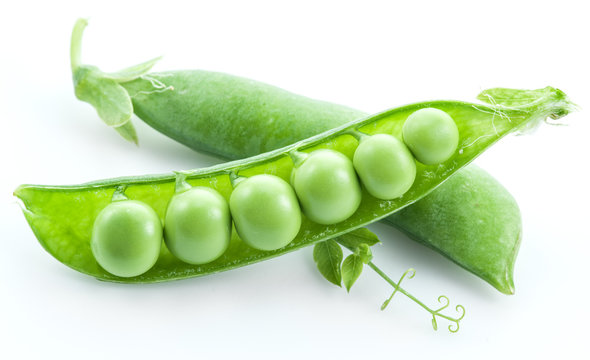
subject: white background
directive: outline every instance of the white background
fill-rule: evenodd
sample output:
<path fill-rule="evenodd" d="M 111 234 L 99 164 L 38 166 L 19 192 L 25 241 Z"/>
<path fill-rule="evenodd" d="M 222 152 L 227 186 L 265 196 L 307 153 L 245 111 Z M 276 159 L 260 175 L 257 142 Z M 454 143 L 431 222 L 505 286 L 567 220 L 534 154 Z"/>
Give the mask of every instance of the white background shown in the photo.
<path fill-rule="evenodd" d="M 265 81 L 302 94 L 376 112 L 402 104 L 438 98 L 472 100 L 481 89 L 498 86 L 520 88 L 559 87 L 584 109 L 589 105 L 588 10 L 582 1 L 444 1 L 363 2 L 361 6 L 340 2 L 125 2 L 16 2 L 0 5 L 0 102 L 2 175 L 0 179 L 0 358 L 91 359 L 119 358 L 141 354 L 141 358 L 203 357 L 262 358 L 392 358 L 432 356 L 457 359 L 556 356 L 571 358 L 588 356 L 589 289 L 588 270 L 590 199 L 588 187 L 589 121 L 586 109 L 567 117 L 568 127 L 542 125 L 533 135 L 509 137 L 475 161 L 502 182 L 516 198 L 523 213 L 524 237 L 515 269 L 516 294 L 508 297 L 431 251 L 412 242 L 388 226 L 372 225 L 384 243 L 375 250 L 375 262 L 396 279 L 409 267 L 417 268 L 416 278 L 405 282 L 405 288 L 433 307 L 440 293 L 468 308 L 459 333 L 450 335 L 443 320 L 438 331 L 431 330 L 429 314 L 399 295 L 384 313 L 378 308 L 392 289 L 367 268 L 350 294 L 324 281 L 315 269 L 310 248 L 249 267 L 204 278 L 153 285 L 135 286 L 104 283 L 77 273 L 57 262 L 39 246 L 11 194 L 20 183 L 70 184 L 111 177 L 157 173 L 216 164 L 217 159 L 198 154 L 162 136 L 135 119 L 141 147 L 126 142 L 101 123 L 93 109 L 73 96 L 68 56 L 70 31 L 77 17 L 91 17 L 84 44 L 84 61 L 112 71 L 162 54 L 166 55 L 155 70 L 194 68 L 221 71 Z"/>

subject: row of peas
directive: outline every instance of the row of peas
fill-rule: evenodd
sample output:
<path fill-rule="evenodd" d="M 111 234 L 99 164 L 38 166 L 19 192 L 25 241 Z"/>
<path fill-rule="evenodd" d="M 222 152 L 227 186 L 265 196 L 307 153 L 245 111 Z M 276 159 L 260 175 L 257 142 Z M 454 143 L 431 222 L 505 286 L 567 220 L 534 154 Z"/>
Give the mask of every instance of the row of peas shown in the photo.
<path fill-rule="evenodd" d="M 122 277 L 138 276 L 149 270 L 158 259 L 163 233 L 167 249 L 179 259 L 190 264 L 205 264 L 219 258 L 229 246 L 232 220 L 241 239 L 251 247 L 266 251 L 279 249 L 289 244 L 299 232 L 303 214 L 310 220 L 323 225 L 335 224 L 348 218 L 355 213 L 361 202 L 361 183 L 372 196 L 384 200 L 397 199 L 410 189 L 416 177 L 416 160 L 427 165 L 442 163 L 450 158 L 457 149 L 459 136 L 456 124 L 446 112 L 432 108 L 425 108 L 412 113 L 406 120 L 402 130 L 403 142 L 388 134 L 361 135 L 352 160 L 336 150 L 320 149 L 307 154 L 298 152 L 294 157 L 294 167 L 290 184 L 277 176 L 265 174 L 231 179 L 234 189 L 230 196 L 229 204 L 216 190 L 205 187 L 194 187 L 174 195 L 167 208 L 164 229 L 155 211 L 145 203 L 134 200 L 115 201 L 103 209 L 95 220 L 91 242 L 91 249 L 99 265 L 111 274 Z"/>

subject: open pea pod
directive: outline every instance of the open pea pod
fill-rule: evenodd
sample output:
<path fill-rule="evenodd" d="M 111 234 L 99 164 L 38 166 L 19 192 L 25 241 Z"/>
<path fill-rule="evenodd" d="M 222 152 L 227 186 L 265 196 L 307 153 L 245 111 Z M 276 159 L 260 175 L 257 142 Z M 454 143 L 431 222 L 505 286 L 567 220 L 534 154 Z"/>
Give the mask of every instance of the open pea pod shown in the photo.
<path fill-rule="evenodd" d="M 563 92 L 552 87 L 533 91 L 506 89 L 492 89 L 483 93 L 494 104 L 493 97 L 501 98 L 503 103 L 511 106 L 478 104 L 456 101 L 433 101 L 413 104 L 393 109 L 359 120 L 280 149 L 249 158 L 203 169 L 173 174 L 118 178 L 68 186 L 22 185 L 13 192 L 22 202 L 25 217 L 42 246 L 59 261 L 76 270 L 102 280 L 131 283 L 148 283 L 200 276 L 231 269 L 257 262 L 347 233 L 383 218 L 421 199 L 505 135 L 537 124 L 548 117 L 556 119 L 569 113 L 574 107 Z M 130 199 L 139 200 L 151 206 L 163 220 L 167 206 L 174 193 L 177 180 L 181 179 L 191 185 L 212 187 L 228 200 L 233 189 L 231 178 L 237 176 L 248 177 L 259 174 L 272 174 L 289 181 L 294 166 L 292 154 L 326 148 L 336 150 L 351 158 L 359 144 L 354 133 L 374 134 L 385 133 L 401 138 L 402 126 L 409 115 L 422 108 L 436 108 L 449 114 L 455 121 L 459 130 L 459 145 L 454 155 L 444 163 L 427 166 L 417 162 L 417 173 L 414 185 L 402 196 L 393 200 L 380 200 L 363 191 L 359 208 L 350 218 L 333 225 L 322 225 L 303 218 L 299 233 L 290 244 L 278 250 L 263 251 L 247 246 L 233 230 L 229 249 L 218 260 L 202 265 L 190 265 L 175 258 L 163 245 L 157 262 L 149 271 L 136 277 L 122 278 L 109 274 L 100 267 L 92 255 L 90 244 L 93 223 L 99 212 L 109 204 L 114 194 L 123 192 Z"/>

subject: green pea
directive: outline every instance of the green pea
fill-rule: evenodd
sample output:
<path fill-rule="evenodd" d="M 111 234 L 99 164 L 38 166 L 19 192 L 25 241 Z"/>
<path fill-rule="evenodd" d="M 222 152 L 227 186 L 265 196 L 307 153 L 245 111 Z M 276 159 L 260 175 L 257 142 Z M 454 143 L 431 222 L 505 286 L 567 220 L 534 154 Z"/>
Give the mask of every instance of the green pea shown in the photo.
<path fill-rule="evenodd" d="M 140 275 L 146 272 L 155 264 L 160 252 L 162 237 L 162 227 L 160 219 L 154 210 L 143 202 L 132 200 L 124 200 L 111 203 L 100 212 L 94 223 L 91 241 L 91 250 L 98 264 L 105 270 L 114 275 L 122 277 L 131 277 Z"/>
<path fill-rule="evenodd" d="M 414 182 L 416 175 L 416 164 L 414 158 L 406 146 L 396 138 L 390 135 L 384 134 L 378 134 L 364 138 L 355 151 L 353 159 L 354 167 L 367 191 L 373 196 L 379 199 L 388 200 L 396 198 L 401 196 L 408 191 Z"/>
<path fill-rule="evenodd" d="M 187 191 L 175 195 L 168 206 L 165 221 L 164 231 L 166 244 L 171 253 L 184 262 L 191 264 L 203 264 L 211 262 L 221 256 L 229 246 L 231 231 L 231 221 L 228 203 L 218 192 L 213 189 L 205 187 L 195 187 Z"/>
<path fill-rule="evenodd" d="M 452 118 L 445 112 L 441 110 L 433 108 L 424 108 L 414 112 L 408 117 L 403 126 L 403 139 L 418 161 L 426 165 L 430 165 L 442 163 L 449 159 L 455 152 L 457 148 L 459 139 L 459 134 L 457 126 Z"/>
<path fill-rule="evenodd" d="M 295 237 L 299 231 L 301 224 L 301 213 L 295 193 L 288 183 L 276 176 L 263 174 L 253 176 L 242 181 L 237 184 L 231 195 L 229 204 L 236 230 L 241 239 L 252 247 L 261 250 L 276 250 L 289 244 Z"/>
<path fill-rule="evenodd" d="M 333 224 L 343 221 L 355 213 L 361 203 L 361 189 L 353 165 L 349 158 L 337 151 L 324 149 L 314 151 L 293 171 L 292 182 L 304 213 L 310 220 L 323 225 Z"/>

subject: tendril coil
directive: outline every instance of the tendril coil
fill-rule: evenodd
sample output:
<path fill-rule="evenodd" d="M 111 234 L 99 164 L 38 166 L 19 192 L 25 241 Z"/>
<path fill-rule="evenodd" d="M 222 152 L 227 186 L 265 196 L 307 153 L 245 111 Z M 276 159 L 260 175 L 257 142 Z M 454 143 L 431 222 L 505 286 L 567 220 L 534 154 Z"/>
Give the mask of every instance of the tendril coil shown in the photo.
<path fill-rule="evenodd" d="M 409 269 L 405 271 L 396 284 L 397 286 L 394 287 L 394 290 L 390 296 L 381 306 L 381 310 L 383 311 L 389 304 L 393 298 L 400 288 L 400 285 L 407 275 L 408 279 L 412 279 L 415 275 L 416 271 L 412 268 L 409 268 Z"/>
<path fill-rule="evenodd" d="M 428 311 L 432 316 L 431 322 L 434 330 L 438 330 L 437 317 L 445 319 L 452 323 L 448 326 L 448 330 L 452 333 L 458 332 L 460 321 L 465 317 L 465 308 L 461 305 L 456 305 L 455 309 L 458 315 L 454 317 L 442 313 L 443 310 L 447 309 L 450 305 L 450 301 L 448 297 L 444 295 L 440 295 L 437 300 L 440 305 L 440 307 L 433 309 L 429 307 L 399 286 L 405 278 L 411 279 L 415 276 L 416 272 L 412 267 L 404 272 L 397 283 L 387 278 L 388 282 L 394 287 L 394 290 L 388 299 L 381 305 L 381 310 L 384 310 L 390 303 L 396 293 L 400 292 L 402 293 Z"/>
<path fill-rule="evenodd" d="M 445 315 L 440 312 L 449 307 L 450 301 L 446 295 L 440 295 L 437 300 L 440 304 L 444 304 L 441 307 L 435 310 L 430 310 L 432 315 L 432 323 L 434 330 L 437 330 L 438 328 L 436 317 L 437 316 L 441 317 L 453 323 L 448 326 L 448 330 L 453 333 L 458 332 L 459 328 L 459 323 L 465 315 L 465 309 L 462 305 L 458 305 L 454 308 L 460 315 L 455 318 Z"/>

